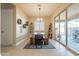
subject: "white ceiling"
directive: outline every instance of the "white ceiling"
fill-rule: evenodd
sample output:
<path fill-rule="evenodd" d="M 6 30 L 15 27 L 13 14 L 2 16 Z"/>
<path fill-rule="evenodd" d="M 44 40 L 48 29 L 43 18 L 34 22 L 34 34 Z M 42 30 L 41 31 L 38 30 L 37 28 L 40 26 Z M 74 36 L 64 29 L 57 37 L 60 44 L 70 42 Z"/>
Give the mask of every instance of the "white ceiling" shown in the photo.
<path fill-rule="evenodd" d="M 37 16 L 51 16 L 59 6 L 60 7 L 62 4 L 59 3 L 42 3 L 42 4 L 40 4 L 41 6 L 40 7 L 41 9 L 39 13 L 39 7 L 37 3 L 22 3 L 22 4 L 16 4 L 17 6 L 20 6 L 28 16 L 36 16 L 37 17 Z M 39 14 L 40 13 L 40 14 Z"/>

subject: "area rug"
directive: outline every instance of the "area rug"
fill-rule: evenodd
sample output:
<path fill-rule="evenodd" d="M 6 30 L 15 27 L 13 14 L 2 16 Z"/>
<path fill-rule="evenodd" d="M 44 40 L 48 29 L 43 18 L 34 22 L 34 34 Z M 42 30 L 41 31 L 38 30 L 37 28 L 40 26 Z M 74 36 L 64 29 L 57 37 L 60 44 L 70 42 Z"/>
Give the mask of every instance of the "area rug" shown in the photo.
<path fill-rule="evenodd" d="M 36 45 L 32 45 L 28 43 L 28 44 L 25 45 L 24 49 L 50 49 L 57 49 L 51 44 L 53 43 L 49 43 L 48 45 L 42 45 L 42 48 L 39 44 L 37 47 L 37 48 L 36 47 Z"/>

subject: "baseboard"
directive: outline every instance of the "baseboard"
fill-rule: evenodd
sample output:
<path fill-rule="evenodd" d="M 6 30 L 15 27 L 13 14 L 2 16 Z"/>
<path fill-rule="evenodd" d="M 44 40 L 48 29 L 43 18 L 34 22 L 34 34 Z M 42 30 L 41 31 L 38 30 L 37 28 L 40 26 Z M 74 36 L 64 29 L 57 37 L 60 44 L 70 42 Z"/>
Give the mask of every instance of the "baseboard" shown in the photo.
<path fill-rule="evenodd" d="M 24 39 L 20 41 L 16 44 L 16 48 L 21 49 L 23 49 L 25 45 L 29 42 L 29 39 Z"/>

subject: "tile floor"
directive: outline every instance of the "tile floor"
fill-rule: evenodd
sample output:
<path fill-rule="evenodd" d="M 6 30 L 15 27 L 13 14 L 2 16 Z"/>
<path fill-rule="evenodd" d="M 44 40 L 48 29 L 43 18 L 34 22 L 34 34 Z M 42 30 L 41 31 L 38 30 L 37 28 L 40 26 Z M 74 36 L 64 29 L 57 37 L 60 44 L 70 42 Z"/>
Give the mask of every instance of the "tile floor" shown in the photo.
<path fill-rule="evenodd" d="M 19 49 L 19 48 L 13 48 L 13 47 L 8 48 L 5 50 L 4 48 L 2 54 L 3 56 L 75 56 L 64 47 L 63 46 L 57 42 L 53 40 L 50 40 L 50 42 L 52 42 L 53 45 L 56 47 L 56 49 Z M 7 51 L 8 50 L 8 51 Z"/>

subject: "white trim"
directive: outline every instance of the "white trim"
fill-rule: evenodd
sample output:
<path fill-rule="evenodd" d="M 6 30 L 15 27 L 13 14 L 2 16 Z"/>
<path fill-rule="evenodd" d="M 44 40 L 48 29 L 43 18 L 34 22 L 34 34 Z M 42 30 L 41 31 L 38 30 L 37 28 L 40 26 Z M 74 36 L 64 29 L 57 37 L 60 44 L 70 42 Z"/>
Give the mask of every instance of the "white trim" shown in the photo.
<path fill-rule="evenodd" d="M 16 47 L 17 46 L 23 42 L 24 41 L 26 40 L 24 39 L 16 43 Z"/>

